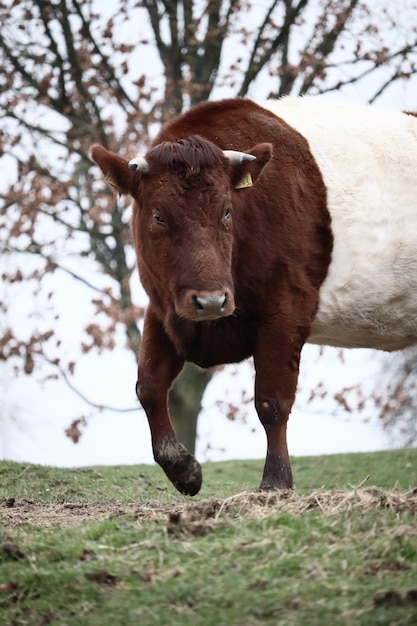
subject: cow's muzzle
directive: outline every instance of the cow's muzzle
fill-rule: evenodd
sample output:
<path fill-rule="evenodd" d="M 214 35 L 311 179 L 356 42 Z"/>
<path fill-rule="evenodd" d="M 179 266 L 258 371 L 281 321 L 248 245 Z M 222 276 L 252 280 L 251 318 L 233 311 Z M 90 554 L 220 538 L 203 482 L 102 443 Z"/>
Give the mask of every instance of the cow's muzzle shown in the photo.
<path fill-rule="evenodd" d="M 177 306 L 177 314 L 192 321 L 201 321 L 214 320 L 231 315 L 234 312 L 235 306 L 233 295 L 229 289 L 215 291 L 203 291 L 187 290 L 182 306 Z"/>

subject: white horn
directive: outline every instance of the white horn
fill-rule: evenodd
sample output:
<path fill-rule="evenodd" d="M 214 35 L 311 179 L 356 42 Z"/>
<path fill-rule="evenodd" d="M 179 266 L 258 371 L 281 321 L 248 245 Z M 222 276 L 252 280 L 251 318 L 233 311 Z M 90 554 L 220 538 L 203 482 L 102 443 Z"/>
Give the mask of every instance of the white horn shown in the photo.
<path fill-rule="evenodd" d="M 230 150 L 224 150 L 223 152 L 224 156 L 228 159 L 231 164 L 239 164 L 243 162 L 256 160 L 255 156 L 250 154 L 238 151 Z"/>
<path fill-rule="evenodd" d="M 130 170 L 135 171 L 148 172 L 149 170 L 149 165 L 145 157 L 139 156 L 138 156 L 128 162 L 128 167 Z"/>

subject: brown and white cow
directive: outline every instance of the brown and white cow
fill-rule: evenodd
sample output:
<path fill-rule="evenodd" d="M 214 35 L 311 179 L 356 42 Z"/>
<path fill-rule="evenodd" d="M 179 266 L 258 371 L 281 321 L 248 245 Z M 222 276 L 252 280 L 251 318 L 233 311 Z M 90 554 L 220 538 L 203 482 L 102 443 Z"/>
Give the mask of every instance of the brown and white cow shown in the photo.
<path fill-rule="evenodd" d="M 288 98 L 259 104 L 243 98 L 203 103 L 165 125 L 145 157 L 135 157 L 129 162 L 99 146 L 92 147 L 92 158 L 100 167 L 109 183 L 121 194 L 129 194 L 134 199 L 132 224 L 141 280 L 149 297 L 139 358 L 137 393 L 149 420 L 155 459 L 181 493 L 195 495 L 201 487 L 201 468 L 195 459 L 176 439 L 167 410 L 167 391 L 187 360 L 204 368 L 254 357 L 256 409 L 267 435 L 267 455 L 260 489 L 290 488 L 293 482 L 286 440 L 287 420 L 295 397 L 301 348 L 306 341 L 337 346 L 398 350 L 417 342 L 417 118 L 399 111 L 352 107 L 312 98 Z"/>

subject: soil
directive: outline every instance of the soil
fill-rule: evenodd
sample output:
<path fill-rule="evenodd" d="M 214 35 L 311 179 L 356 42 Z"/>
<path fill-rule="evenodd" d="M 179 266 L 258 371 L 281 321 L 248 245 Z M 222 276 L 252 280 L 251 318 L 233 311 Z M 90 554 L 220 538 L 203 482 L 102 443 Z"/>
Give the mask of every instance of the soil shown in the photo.
<path fill-rule="evenodd" d="M 417 515 L 417 488 L 404 493 L 390 492 L 377 488 L 371 487 L 352 491 L 336 490 L 330 491 L 318 490 L 303 496 L 293 491 L 242 493 L 223 500 L 215 499 L 198 501 L 188 500 L 181 502 L 171 503 L 155 500 L 139 503 L 97 502 L 75 502 L 47 503 L 9 498 L 0 500 L 0 527 L 13 527 L 23 525 L 47 528 L 72 528 L 109 519 L 126 517 L 141 522 L 163 521 L 168 524 L 168 532 L 188 532 L 192 534 L 203 534 L 211 529 L 212 525 L 226 518 L 236 518 L 244 516 L 261 517 L 279 511 L 299 515 L 311 510 L 318 510 L 324 515 L 335 515 L 348 510 L 373 508 L 390 509 L 394 512 L 409 511 Z"/>

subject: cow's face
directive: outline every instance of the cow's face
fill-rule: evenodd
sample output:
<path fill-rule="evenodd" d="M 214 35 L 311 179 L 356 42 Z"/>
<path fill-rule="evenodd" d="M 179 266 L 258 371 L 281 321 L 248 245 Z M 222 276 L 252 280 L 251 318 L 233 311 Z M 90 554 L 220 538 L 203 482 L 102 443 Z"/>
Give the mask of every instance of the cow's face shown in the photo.
<path fill-rule="evenodd" d="M 223 152 L 211 143 L 193 137 L 174 144 L 160 144 L 151 150 L 145 159 L 137 158 L 128 163 L 100 147 L 93 147 L 92 156 L 104 173 L 108 182 L 122 193 L 129 193 L 134 199 L 132 226 L 137 250 L 139 270 L 143 284 L 149 295 L 161 309 L 174 309 L 178 317 L 197 322 L 216 319 L 233 314 L 235 307 L 231 266 L 234 216 L 233 197 L 235 193 L 245 193 L 244 185 L 254 182 L 265 164 L 271 157 L 270 144 L 263 144 L 250 151 L 256 160 Z M 234 190 L 243 180 L 243 189 Z"/>
<path fill-rule="evenodd" d="M 195 174 L 184 171 L 150 173 L 148 177 L 144 176 L 140 187 L 139 196 L 134 206 L 133 229 L 138 246 L 140 271 L 142 276 L 151 275 L 153 285 L 158 285 L 160 294 L 169 291 L 176 313 L 180 317 L 195 321 L 214 319 L 232 314 L 235 308 L 231 267 L 233 220 L 230 187 L 225 168 L 221 165 Z"/>

